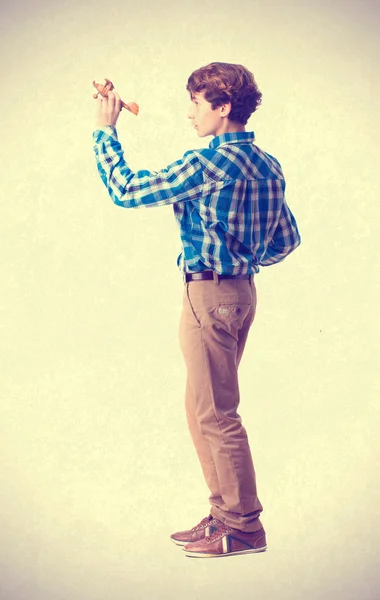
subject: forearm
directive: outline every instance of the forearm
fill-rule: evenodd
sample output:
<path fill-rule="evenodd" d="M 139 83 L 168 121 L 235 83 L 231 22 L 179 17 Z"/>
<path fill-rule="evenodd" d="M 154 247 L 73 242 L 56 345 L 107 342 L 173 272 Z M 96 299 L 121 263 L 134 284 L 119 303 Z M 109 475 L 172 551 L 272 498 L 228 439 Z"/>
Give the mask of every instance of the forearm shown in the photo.
<path fill-rule="evenodd" d="M 285 201 L 284 202 L 280 218 L 272 239 L 270 241 L 259 263 L 262 266 L 268 266 L 282 261 L 301 244 L 301 239 L 295 219 Z"/>
<path fill-rule="evenodd" d="M 114 157 L 112 163 L 117 164 L 119 158 L 123 153 L 118 138 L 116 127 L 108 125 L 104 127 L 96 129 L 93 133 L 93 140 L 94 142 L 93 149 L 95 153 L 97 167 L 101 178 L 104 184 L 107 186 L 109 178 L 111 163 L 109 162 L 107 149 L 110 148 L 110 140 L 113 139 L 114 151 L 113 149 Z"/>
<path fill-rule="evenodd" d="M 275 242 L 271 241 L 268 246 L 259 264 L 262 266 L 269 266 L 278 263 L 282 261 L 301 244 L 301 239 L 299 234 L 292 244 L 285 246 L 276 246 Z"/>
<path fill-rule="evenodd" d="M 106 126 L 93 132 L 94 148 L 98 172 L 114 203 L 125 208 L 152 207 L 172 204 L 175 202 L 186 201 L 198 198 L 201 194 L 204 185 L 202 170 L 202 165 L 197 154 L 192 151 L 187 151 L 182 159 L 175 162 L 158 172 L 154 171 L 142 170 L 133 173 L 124 158 L 124 152 L 117 138 L 117 133 L 114 127 Z"/>
<path fill-rule="evenodd" d="M 127 207 L 132 206 L 127 204 L 125 196 L 122 200 L 122 195 L 119 181 L 123 181 L 123 186 L 128 185 L 129 181 L 133 177 L 133 173 L 124 159 L 124 153 L 117 136 L 117 132 L 115 126 L 106 126 L 94 131 L 93 136 L 94 144 L 93 148 L 95 153 L 97 169 L 103 183 L 107 189 L 111 198 L 115 204 L 121 205 Z"/>

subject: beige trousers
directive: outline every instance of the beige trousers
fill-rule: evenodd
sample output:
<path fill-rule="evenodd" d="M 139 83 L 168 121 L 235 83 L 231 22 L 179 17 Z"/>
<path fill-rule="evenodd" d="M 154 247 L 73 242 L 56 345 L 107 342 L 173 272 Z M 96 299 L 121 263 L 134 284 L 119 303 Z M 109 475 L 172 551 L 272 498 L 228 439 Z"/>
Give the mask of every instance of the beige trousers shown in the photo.
<path fill-rule="evenodd" d="M 256 306 L 256 289 L 253 279 L 228 279 L 192 281 L 184 284 L 183 307 L 179 330 L 179 339 L 187 370 L 185 405 L 188 425 L 204 475 L 206 483 L 211 493 L 209 500 L 211 505 L 210 514 L 232 527 L 247 532 L 254 532 L 262 527 L 259 516 L 263 509 L 257 495 L 255 473 L 246 431 L 237 410 L 240 401 L 238 379 L 238 369 L 250 328 L 255 316 Z"/>

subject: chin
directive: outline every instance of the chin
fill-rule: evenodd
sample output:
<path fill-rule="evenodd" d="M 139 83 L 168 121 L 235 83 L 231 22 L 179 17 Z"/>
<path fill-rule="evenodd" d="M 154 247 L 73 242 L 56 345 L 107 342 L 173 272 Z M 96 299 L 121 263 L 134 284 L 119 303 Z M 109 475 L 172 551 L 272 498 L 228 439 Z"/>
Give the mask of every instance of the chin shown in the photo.
<path fill-rule="evenodd" d="M 205 137 L 212 135 L 214 135 L 210 132 L 200 132 L 198 128 L 197 131 L 198 137 L 202 138 Z"/>

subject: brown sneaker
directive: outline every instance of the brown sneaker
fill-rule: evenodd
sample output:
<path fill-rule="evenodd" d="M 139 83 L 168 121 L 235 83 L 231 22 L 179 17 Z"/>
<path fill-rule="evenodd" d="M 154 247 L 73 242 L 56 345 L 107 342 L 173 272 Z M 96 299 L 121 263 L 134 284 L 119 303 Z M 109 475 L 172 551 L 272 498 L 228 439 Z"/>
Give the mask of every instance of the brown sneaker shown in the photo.
<path fill-rule="evenodd" d="M 183 550 L 188 557 L 209 558 L 256 553 L 265 551 L 267 547 L 265 532 L 263 528 L 255 532 L 249 533 L 232 528 L 222 524 L 214 533 L 201 540 L 190 543 L 184 546 Z"/>
<path fill-rule="evenodd" d="M 221 526 L 222 522 L 215 518 L 214 519 L 210 513 L 209 515 L 200 521 L 201 522 L 192 528 L 192 529 L 174 533 L 169 537 L 176 545 L 183 546 L 189 543 L 195 542 L 203 539 L 207 536 L 209 536 Z"/>

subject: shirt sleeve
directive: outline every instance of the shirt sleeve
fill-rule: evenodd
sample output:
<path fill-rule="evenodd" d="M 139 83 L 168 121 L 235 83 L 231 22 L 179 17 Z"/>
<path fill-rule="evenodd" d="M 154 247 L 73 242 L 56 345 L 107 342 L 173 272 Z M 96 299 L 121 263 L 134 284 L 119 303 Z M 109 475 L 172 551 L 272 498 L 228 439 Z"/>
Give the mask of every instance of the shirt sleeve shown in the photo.
<path fill-rule="evenodd" d="M 279 221 L 273 236 L 268 245 L 266 250 L 259 263 L 262 266 L 268 266 L 280 262 L 301 244 L 301 240 L 295 219 L 289 208 L 284 200 L 281 210 Z"/>
<path fill-rule="evenodd" d="M 115 204 L 126 208 L 153 207 L 172 204 L 176 202 L 192 200 L 200 197 L 203 185 L 203 171 L 202 164 L 194 151 L 187 151 L 181 160 L 174 162 L 159 172 L 144 170 L 132 172 L 124 158 L 124 152 L 118 140 L 116 128 L 112 126 L 107 126 L 93 132 L 94 148 L 98 172 L 111 198 Z"/>

